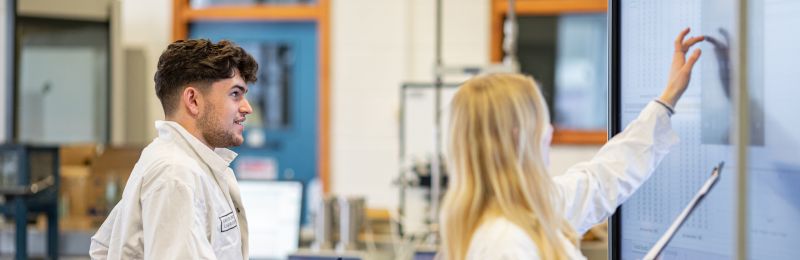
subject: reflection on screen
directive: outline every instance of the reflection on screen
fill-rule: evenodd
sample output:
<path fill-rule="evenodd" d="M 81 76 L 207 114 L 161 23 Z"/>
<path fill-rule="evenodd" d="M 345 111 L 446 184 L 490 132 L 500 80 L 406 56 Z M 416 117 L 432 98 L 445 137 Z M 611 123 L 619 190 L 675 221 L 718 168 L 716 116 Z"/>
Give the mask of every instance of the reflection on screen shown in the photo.
<path fill-rule="evenodd" d="M 736 112 L 732 100 L 732 81 L 736 79 L 732 69 L 737 68 L 738 35 L 736 2 L 721 0 L 640 1 L 621 1 L 621 96 L 621 119 L 623 126 L 633 120 L 647 103 L 658 95 L 666 84 L 673 51 L 674 38 L 680 30 L 688 26 L 692 28 L 691 36 L 705 34 L 709 40 L 700 44 L 703 56 L 695 68 L 689 88 L 677 106 L 671 122 L 681 139 L 650 179 L 622 206 L 621 235 L 622 259 L 641 259 L 688 202 L 719 161 L 727 162 L 720 182 L 689 218 L 663 253 L 663 259 L 730 259 L 735 248 L 735 174 L 734 147 L 729 140 L 733 137 Z M 800 236 L 800 190 L 796 189 L 800 184 L 800 160 L 796 151 L 800 150 L 800 101 L 800 89 L 797 85 L 800 66 L 800 2 L 785 0 L 759 0 L 750 2 L 749 78 L 749 129 L 750 134 L 748 167 L 749 181 L 749 251 L 751 259 L 799 259 L 800 253 L 796 248 Z"/>
<path fill-rule="evenodd" d="M 797 247 L 800 240 L 800 191 L 797 187 L 800 183 L 800 115 L 800 102 L 791 98 L 800 95 L 800 88 L 796 84 L 800 71 L 800 1 L 776 0 L 757 0 L 750 2 L 749 11 L 752 17 L 748 23 L 751 31 L 749 52 L 750 64 L 750 87 L 763 89 L 761 93 L 751 91 L 750 103 L 763 110 L 764 134 L 764 146 L 749 146 L 749 162 L 750 236 L 750 250 L 754 259 L 800 259 L 800 252 Z"/>

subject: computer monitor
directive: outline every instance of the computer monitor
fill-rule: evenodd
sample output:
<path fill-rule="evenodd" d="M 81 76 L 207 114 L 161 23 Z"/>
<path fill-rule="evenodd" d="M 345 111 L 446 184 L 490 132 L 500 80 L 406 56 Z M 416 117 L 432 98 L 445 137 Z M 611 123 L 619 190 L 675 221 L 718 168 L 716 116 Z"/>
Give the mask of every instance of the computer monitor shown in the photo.
<path fill-rule="evenodd" d="M 362 258 L 358 257 L 343 256 L 331 255 L 292 255 L 287 259 L 292 260 L 362 260 Z"/>
<path fill-rule="evenodd" d="M 367 259 L 366 253 L 358 251 L 350 251 L 340 252 L 329 250 L 323 250 L 318 252 L 308 251 L 304 251 L 293 253 L 289 255 L 288 260 L 362 260 Z"/>
<path fill-rule="evenodd" d="M 437 251 L 433 250 L 418 250 L 414 252 L 413 260 L 432 260 L 436 259 L 436 257 Z"/>
<path fill-rule="evenodd" d="M 301 200 L 302 196 L 302 184 L 298 182 L 282 181 L 239 180 L 239 186 L 248 222 L 249 236 L 249 254 L 252 259 L 287 259 L 290 253 L 298 251 L 299 240 Z"/>
<path fill-rule="evenodd" d="M 800 1 L 756 0 L 747 1 L 745 12 L 739 12 L 739 1 L 719 0 L 672 0 L 668 1 L 612 0 L 610 4 L 610 100 L 611 108 L 610 135 L 618 133 L 633 120 L 647 103 L 658 96 L 667 84 L 675 38 L 683 28 L 692 27 L 692 35 L 707 35 L 707 40 L 699 45 L 703 53 L 693 72 L 689 87 L 676 107 L 676 113 L 671 119 L 672 127 L 680 137 L 680 141 L 662 161 L 650 179 L 617 210 L 611 221 L 610 259 L 639 259 L 652 247 L 707 177 L 714 165 L 724 160 L 726 166 L 716 187 L 686 221 L 662 255 L 663 259 L 731 259 L 736 253 L 737 190 L 735 183 L 738 163 L 736 154 L 743 149 L 747 152 L 745 171 L 747 175 L 747 259 L 800 259 L 800 250 L 796 249 L 800 236 L 800 191 L 796 189 L 800 184 L 800 164 L 796 151 L 800 149 L 800 104 L 796 99 L 800 94 L 797 76 L 800 70 Z M 737 145 L 735 124 L 745 110 L 737 109 L 739 103 L 747 104 L 749 141 Z M 736 101 L 737 82 L 740 78 L 747 81 L 746 102 Z"/>

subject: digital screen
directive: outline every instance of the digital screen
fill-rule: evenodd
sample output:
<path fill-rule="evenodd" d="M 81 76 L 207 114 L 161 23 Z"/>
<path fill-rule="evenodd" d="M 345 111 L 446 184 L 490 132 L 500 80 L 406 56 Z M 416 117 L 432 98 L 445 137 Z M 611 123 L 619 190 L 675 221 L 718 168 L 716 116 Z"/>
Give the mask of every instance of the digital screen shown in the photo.
<path fill-rule="evenodd" d="M 655 1 L 632 0 L 619 2 L 613 11 L 619 13 L 619 57 L 620 111 L 619 118 L 623 127 L 634 120 L 647 103 L 656 98 L 667 85 L 675 38 L 683 28 L 692 27 L 689 36 L 706 35 L 707 41 L 698 44 L 703 53 L 693 72 L 689 87 L 676 107 L 676 113 L 672 118 L 672 127 L 680 137 L 680 141 L 665 158 L 652 176 L 621 208 L 619 240 L 622 259 L 641 259 L 665 231 L 709 176 L 713 167 L 721 161 L 725 162 L 720 181 L 689 217 L 662 254 L 662 259 L 729 259 L 734 256 L 736 237 L 736 168 L 734 139 L 736 119 L 740 114 L 735 105 L 735 82 L 738 78 L 740 37 L 738 1 L 722 0 L 689 0 Z M 800 253 L 795 247 L 800 239 L 800 189 L 792 188 L 800 186 L 800 118 L 797 114 L 800 109 L 800 86 L 796 83 L 800 70 L 800 10 L 800 2 L 784 0 L 758 0 L 748 2 L 746 62 L 748 89 L 748 129 L 749 135 L 747 168 L 748 180 L 748 251 L 750 259 L 799 259 Z"/>
<path fill-rule="evenodd" d="M 239 185 L 243 204 L 247 218 L 249 233 L 249 253 L 251 258 L 258 259 L 286 259 L 292 253 L 298 250 L 299 239 L 300 217 L 302 190 L 302 184 L 297 182 L 260 181 L 239 180 Z"/>

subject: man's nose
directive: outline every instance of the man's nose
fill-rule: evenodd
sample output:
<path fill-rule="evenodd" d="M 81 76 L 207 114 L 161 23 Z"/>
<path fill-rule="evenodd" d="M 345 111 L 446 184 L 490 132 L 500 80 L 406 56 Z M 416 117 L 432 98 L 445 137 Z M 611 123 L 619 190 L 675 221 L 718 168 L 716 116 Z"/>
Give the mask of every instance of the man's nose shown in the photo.
<path fill-rule="evenodd" d="M 248 100 L 246 99 L 244 99 L 244 103 L 243 106 L 240 107 L 240 112 L 246 114 L 251 114 L 252 112 L 252 108 Z"/>

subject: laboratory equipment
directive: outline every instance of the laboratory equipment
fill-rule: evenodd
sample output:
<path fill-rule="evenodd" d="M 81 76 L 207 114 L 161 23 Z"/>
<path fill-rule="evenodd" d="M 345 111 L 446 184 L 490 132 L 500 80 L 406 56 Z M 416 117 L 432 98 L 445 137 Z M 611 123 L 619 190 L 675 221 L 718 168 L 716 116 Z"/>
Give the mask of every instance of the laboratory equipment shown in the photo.
<path fill-rule="evenodd" d="M 58 255 L 58 218 L 59 160 L 58 147 L 39 147 L 23 145 L 0 145 L 0 194 L 5 202 L 0 204 L 0 213 L 6 217 L 13 217 L 15 225 L 15 259 L 28 259 L 28 223 L 38 214 L 45 214 L 47 218 L 47 246 L 46 255 L 52 259 L 56 259 Z"/>

